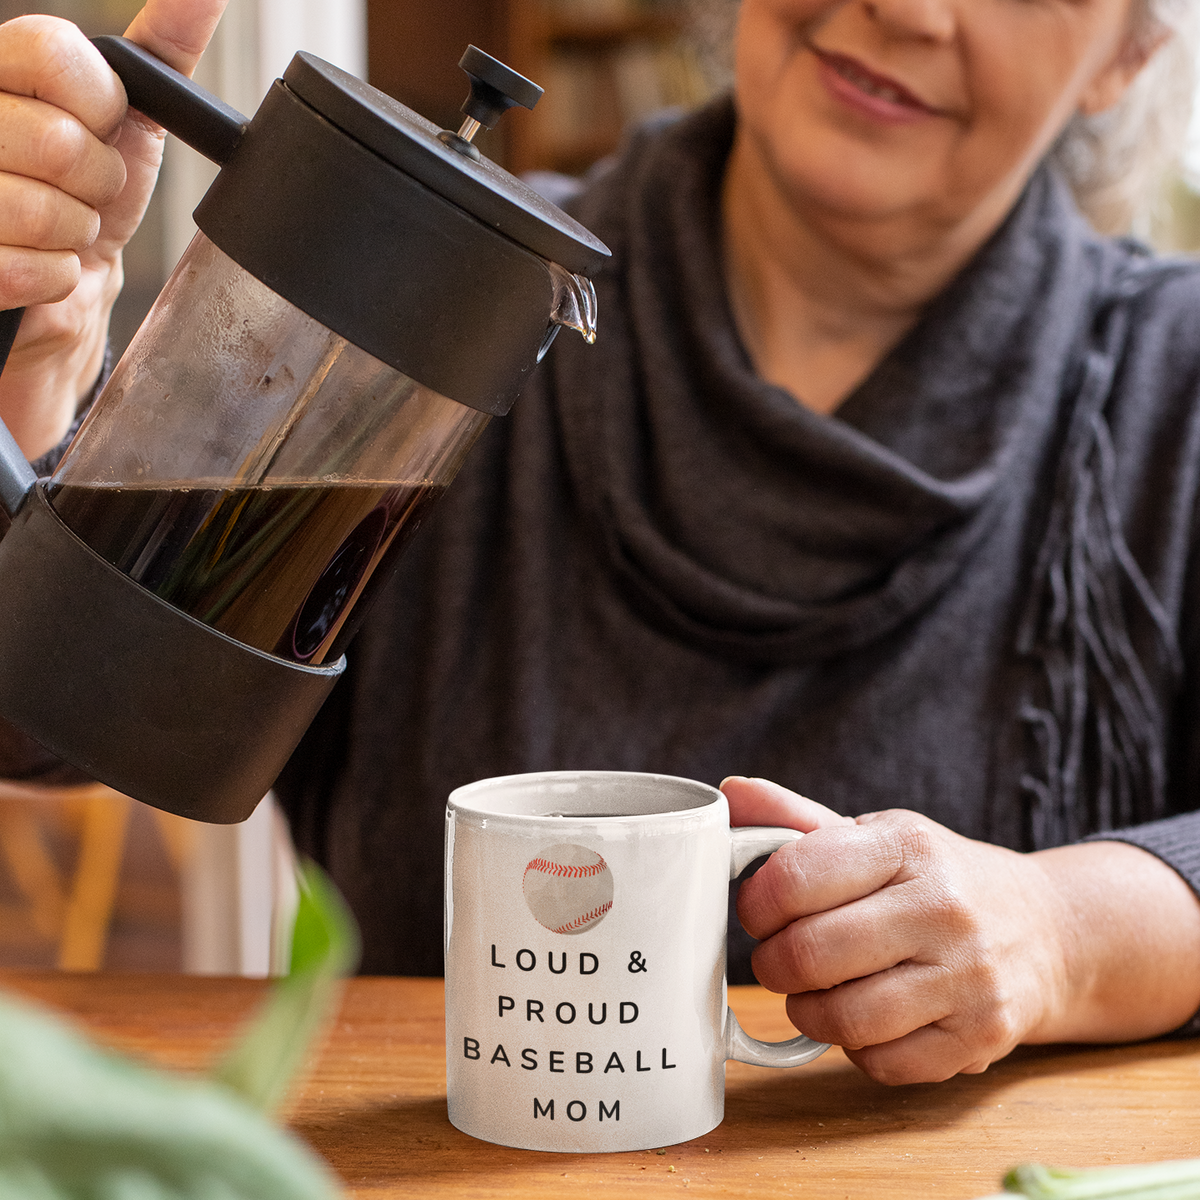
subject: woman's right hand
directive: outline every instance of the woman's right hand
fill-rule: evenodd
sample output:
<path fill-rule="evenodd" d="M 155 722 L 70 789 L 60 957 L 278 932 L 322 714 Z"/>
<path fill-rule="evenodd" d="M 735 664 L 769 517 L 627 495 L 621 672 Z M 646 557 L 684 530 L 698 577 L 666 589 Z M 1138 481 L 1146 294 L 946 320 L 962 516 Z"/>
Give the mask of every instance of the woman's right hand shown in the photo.
<path fill-rule="evenodd" d="M 807 836 L 779 850 L 740 890 L 737 910 L 748 933 L 761 940 L 753 953 L 754 974 L 768 990 L 788 994 L 787 1013 L 798 1029 L 817 1041 L 842 1045 L 850 1059 L 880 1083 L 919 1083 L 980 1072 L 1019 1043 L 1130 1041 L 1159 1036 L 1185 1023 L 1200 1006 L 1200 900 L 1170 865 L 1136 845 L 1095 840 L 1026 854 L 967 838 L 913 811 L 895 810 L 861 815 L 852 821 L 769 781 L 733 778 L 722 783 L 735 825 L 771 824 L 802 830 Z"/>
<path fill-rule="evenodd" d="M 0 296 L 0 309 L 27 308 L 16 342 L 0 378 L 0 414 L 29 458 L 39 457 L 59 442 L 101 369 L 111 308 L 122 282 L 122 250 L 142 219 L 160 167 L 164 132 L 138 112 L 128 109 L 122 84 L 98 52 L 73 24 L 47 16 L 24 16 L 0 25 Z M 177 69 L 190 76 L 228 0 L 149 0 L 125 34 Z"/>

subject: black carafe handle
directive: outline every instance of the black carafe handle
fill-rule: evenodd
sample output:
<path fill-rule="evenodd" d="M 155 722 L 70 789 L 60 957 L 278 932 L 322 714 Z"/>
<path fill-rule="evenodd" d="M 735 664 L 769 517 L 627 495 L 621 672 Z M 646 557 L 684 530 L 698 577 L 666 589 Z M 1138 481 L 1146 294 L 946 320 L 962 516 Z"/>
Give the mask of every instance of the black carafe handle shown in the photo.
<path fill-rule="evenodd" d="M 222 166 L 234 152 L 249 123 L 244 116 L 136 44 L 124 38 L 104 35 L 92 41 L 124 84 L 129 104 L 208 158 Z M 8 428 L 0 421 L 0 504 L 11 519 L 16 516 L 37 479 Z M 0 371 L 4 367 L 25 310 L 21 308 L 0 312 Z"/>
<path fill-rule="evenodd" d="M 36 480 L 36 475 L 6 425 L 0 422 L 0 503 L 9 517 L 14 518 L 22 507 Z M 2 370 L 17 334 L 24 312 L 24 307 L 0 312 L 0 370 Z"/>
<path fill-rule="evenodd" d="M 249 123 L 246 117 L 132 41 L 117 36 L 103 35 L 91 40 L 124 84 L 129 104 L 215 163 L 223 165 L 233 154 Z"/>

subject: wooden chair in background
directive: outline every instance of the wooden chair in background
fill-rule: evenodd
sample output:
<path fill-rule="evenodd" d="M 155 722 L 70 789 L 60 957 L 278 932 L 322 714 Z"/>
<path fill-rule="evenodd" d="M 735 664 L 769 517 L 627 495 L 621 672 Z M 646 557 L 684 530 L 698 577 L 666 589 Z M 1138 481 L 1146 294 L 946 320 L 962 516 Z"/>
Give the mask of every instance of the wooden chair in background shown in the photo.
<path fill-rule="evenodd" d="M 0 854 L 22 901 L 19 912 L 0 912 L 0 920 L 28 920 L 37 936 L 56 943 L 56 965 L 64 970 L 95 971 L 102 966 L 117 894 L 132 800 L 107 786 L 94 783 L 68 787 L 46 787 L 0 780 Z M 153 809 L 156 824 L 176 872 L 184 872 L 195 833 L 193 823 Z M 56 835 L 70 837 L 76 844 L 73 866 L 62 868 L 51 845 Z"/>

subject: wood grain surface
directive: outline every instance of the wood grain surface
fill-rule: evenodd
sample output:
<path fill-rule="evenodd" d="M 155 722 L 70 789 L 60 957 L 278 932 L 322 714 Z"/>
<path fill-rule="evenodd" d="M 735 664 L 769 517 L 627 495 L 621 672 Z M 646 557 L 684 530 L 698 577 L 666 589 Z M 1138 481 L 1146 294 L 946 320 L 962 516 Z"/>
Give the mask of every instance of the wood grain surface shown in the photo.
<path fill-rule="evenodd" d="M 476 1141 L 451 1127 L 446 1118 L 441 980 L 362 978 L 349 982 L 340 1015 L 320 1056 L 297 1089 L 287 1114 L 291 1127 L 331 1162 L 354 1197 L 653 1197 L 671 1194 L 889 1200 L 965 1200 L 997 1191 L 1003 1170 L 1023 1159 L 1080 1166 L 1200 1156 L 1200 1041 L 1166 1042 L 1130 1046 L 1021 1049 L 984 1073 L 938 1084 L 888 1088 L 871 1082 L 836 1049 L 806 1067 L 784 1072 L 729 1063 L 725 1122 L 709 1135 L 664 1151 L 584 1156 L 515 1151 Z M 0 973 L 0 985 L 66 1010 L 102 1042 L 172 1068 L 199 1071 L 219 1052 L 263 994 L 257 981 L 172 976 L 11 973 Z M 779 998 L 755 988 L 733 988 L 730 999 L 748 1033 L 781 1039 L 791 1034 Z"/>

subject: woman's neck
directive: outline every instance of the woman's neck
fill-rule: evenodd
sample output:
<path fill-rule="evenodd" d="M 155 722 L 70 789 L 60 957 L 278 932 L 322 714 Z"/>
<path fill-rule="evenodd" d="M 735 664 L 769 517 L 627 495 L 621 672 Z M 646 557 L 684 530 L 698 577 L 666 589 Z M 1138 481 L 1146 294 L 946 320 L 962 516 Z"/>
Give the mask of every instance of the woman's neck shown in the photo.
<path fill-rule="evenodd" d="M 832 414 L 917 322 L 926 304 L 950 282 L 992 231 L 996 221 L 972 222 L 973 228 L 938 232 L 915 229 L 905 219 L 868 219 L 796 211 L 746 140 L 739 132 L 727 167 L 722 196 L 723 251 L 726 283 L 736 324 L 755 368 L 763 378 L 789 391 L 800 403 L 821 414 Z"/>

